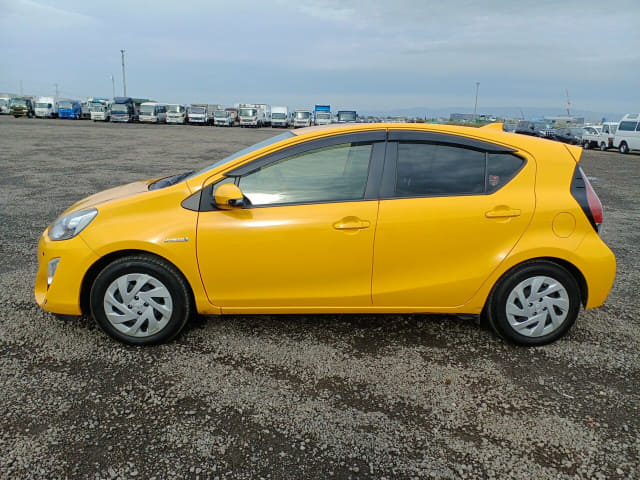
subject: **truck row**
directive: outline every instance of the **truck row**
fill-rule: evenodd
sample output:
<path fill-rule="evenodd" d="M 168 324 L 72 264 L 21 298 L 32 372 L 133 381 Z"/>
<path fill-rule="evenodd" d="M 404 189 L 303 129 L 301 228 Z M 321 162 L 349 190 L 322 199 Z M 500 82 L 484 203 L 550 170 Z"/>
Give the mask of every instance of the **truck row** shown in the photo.
<path fill-rule="evenodd" d="M 84 102 L 63 99 L 57 100 L 53 97 L 23 97 L 0 97 L 0 113 L 22 117 L 88 119 L 95 121 L 163 123 L 251 127 L 258 128 L 266 126 L 289 128 L 295 128 L 336 123 L 356 122 L 358 118 L 356 110 L 342 110 L 333 115 L 329 105 L 316 105 L 313 110 L 291 110 L 285 106 L 273 106 L 265 104 L 239 104 L 234 107 L 227 107 L 217 104 L 165 104 L 147 100 L 128 97 L 102 98 L 91 98 Z"/>

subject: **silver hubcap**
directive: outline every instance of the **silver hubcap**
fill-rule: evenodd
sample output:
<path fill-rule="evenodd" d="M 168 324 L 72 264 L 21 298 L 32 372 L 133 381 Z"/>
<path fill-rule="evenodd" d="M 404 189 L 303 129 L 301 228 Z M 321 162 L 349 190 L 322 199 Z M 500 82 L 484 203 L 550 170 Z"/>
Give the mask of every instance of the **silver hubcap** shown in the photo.
<path fill-rule="evenodd" d="M 529 337 L 538 337 L 546 335 L 558 329 L 566 319 L 570 305 L 569 296 L 564 286 L 554 278 L 543 276 L 535 276 L 520 282 L 511 292 L 508 298 L 506 306 L 507 319 L 512 328 L 519 334 Z"/>
<path fill-rule="evenodd" d="M 170 293 L 163 283 L 148 274 L 126 274 L 113 281 L 107 289 L 104 298 L 104 308 L 107 318 L 113 327 L 122 333 L 134 337 L 146 337 L 156 334 L 164 328 L 170 320 L 173 309 L 172 299 Z"/>

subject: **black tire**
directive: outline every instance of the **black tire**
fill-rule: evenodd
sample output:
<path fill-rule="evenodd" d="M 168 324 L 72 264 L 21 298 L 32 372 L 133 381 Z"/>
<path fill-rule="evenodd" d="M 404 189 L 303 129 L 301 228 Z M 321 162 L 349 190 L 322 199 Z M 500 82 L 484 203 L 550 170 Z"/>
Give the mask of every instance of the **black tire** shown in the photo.
<path fill-rule="evenodd" d="M 583 144 L 583 148 L 585 149 L 589 149 L 590 147 L 590 141 L 584 141 Z"/>
<path fill-rule="evenodd" d="M 167 342 L 176 337 L 184 327 L 194 311 L 192 297 L 189 286 L 180 272 L 172 265 L 161 258 L 144 255 L 134 255 L 118 259 L 109 264 L 97 275 L 90 292 L 90 305 L 92 315 L 102 330 L 114 338 L 124 343 L 132 345 L 152 345 Z M 145 274 L 161 284 L 168 291 L 172 305 L 170 317 L 158 332 L 144 336 L 135 336 L 124 333 L 117 329 L 108 319 L 104 304 L 105 295 L 110 286 L 119 278 L 126 274 Z M 151 308 L 155 319 L 158 311 L 145 303 L 145 307 L 139 306 L 140 309 Z M 129 327 L 140 319 L 139 315 L 137 319 L 119 324 Z M 144 330 L 145 326 L 144 320 L 140 328 L 142 335 L 147 335 Z M 136 295 L 136 301 L 142 302 Z"/>
<path fill-rule="evenodd" d="M 580 310 L 580 290 L 577 282 L 573 275 L 563 267 L 549 261 L 538 260 L 525 263 L 512 269 L 501 278 L 494 288 L 488 299 L 483 313 L 488 322 L 497 335 L 514 344 L 525 346 L 537 346 L 551 343 L 565 335 L 575 322 Z M 531 336 L 520 333 L 512 326 L 508 319 L 507 308 L 509 297 L 520 284 L 535 277 L 547 277 L 557 282 L 563 287 L 567 297 L 568 305 L 565 317 L 560 324 L 548 333 L 540 336 Z M 545 323 L 539 322 L 533 325 L 529 332 L 533 332 L 537 324 L 542 323 L 543 328 L 553 327 L 548 314 L 544 318 Z"/>
<path fill-rule="evenodd" d="M 607 144 L 606 146 L 605 142 L 601 142 L 600 147 L 600 151 L 606 151 L 607 149 Z"/>
<path fill-rule="evenodd" d="M 623 141 L 619 146 L 619 152 L 623 154 L 627 154 L 629 151 L 629 149 L 627 143 Z"/>

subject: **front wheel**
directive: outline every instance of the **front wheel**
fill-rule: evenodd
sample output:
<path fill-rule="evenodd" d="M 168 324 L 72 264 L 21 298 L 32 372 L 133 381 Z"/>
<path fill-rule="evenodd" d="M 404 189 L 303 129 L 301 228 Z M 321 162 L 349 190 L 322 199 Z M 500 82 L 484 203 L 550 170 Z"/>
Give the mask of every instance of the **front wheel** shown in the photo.
<path fill-rule="evenodd" d="M 159 258 L 143 255 L 136 255 L 118 259 L 112 262 L 99 273 L 94 282 L 90 294 L 90 304 L 92 314 L 99 325 L 104 331 L 121 342 L 133 345 L 152 345 L 168 341 L 178 335 L 188 320 L 193 310 L 190 291 L 185 279 L 171 264 Z"/>
<path fill-rule="evenodd" d="M 557 264 L 545 261 L 532 261 L 510 271 L 501 279 L 490 296 L 487 305 L 489 322 L 496 333 L 511 342 L 519 345 L 532 346 L 548 344 L 562 337 L 574 324 L 580 309 L 580 291 L 576 279 L 565 269 Z"/>
<path fill-rule="evenodd" d="M 619 146 L 619 152 L 623 154 L 625 154 L 629 152 L 629 149 L 626 143 L 627 142 L 622 142 Z"/>
<path fill-rule="evenodd" d="M 590 147 L 590 141 L 587 140 L 583 142 L 583 148 L 585 149 L 589 149 Z"/>

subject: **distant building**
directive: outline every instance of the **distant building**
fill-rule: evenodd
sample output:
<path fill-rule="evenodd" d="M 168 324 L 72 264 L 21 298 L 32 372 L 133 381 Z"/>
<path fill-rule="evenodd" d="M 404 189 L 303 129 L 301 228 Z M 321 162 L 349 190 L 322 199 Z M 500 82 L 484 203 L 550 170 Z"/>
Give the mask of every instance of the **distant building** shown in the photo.
<path fill-rule="evenodd" d="M 459 113 L 451 113 L 450 116 L 450 121 L 455 122 L 468 122 L 473 121 L 474 118 L 473 114 Z"/>
<path fill-rule="evenodd" d="M 474 115 L 465 113 L 451 113 L 449 121 L 454 122 L 470 122 L 474 121 Z M 496 121 L 496 117 L 494 115 L 480 114 L 475 115 L 475 120 L 483 122 L 488 121 L 492 121 L 490 122 Z"/>
<path fill-rule="evenodd" d="M 564 125 L 582 125 L 585 121 L 584 117 L 570 116 L 544 116 L 545 120 L 549 121 L 559 126 Z"/>

